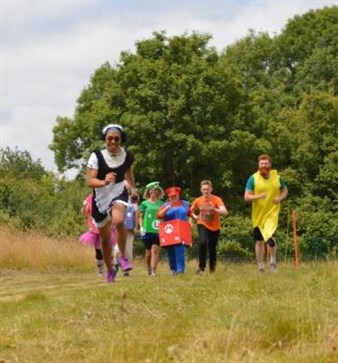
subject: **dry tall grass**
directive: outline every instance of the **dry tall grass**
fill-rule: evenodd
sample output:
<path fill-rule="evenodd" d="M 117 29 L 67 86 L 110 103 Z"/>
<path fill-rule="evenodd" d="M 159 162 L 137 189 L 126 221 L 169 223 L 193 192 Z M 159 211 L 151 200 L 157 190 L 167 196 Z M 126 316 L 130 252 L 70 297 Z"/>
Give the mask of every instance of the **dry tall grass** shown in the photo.
<path fill-rule="evenodd" d="M 89 271 L 92 267 L 94 256 L 94 250 L 88 246 L 81 245 L 80 242 L 73 238 L 68 238 L 61 240 L 54 239 L 46 236 L 41 233 L 34 231 L 24 232 L 0 226 L 0 237 L 1 241 L 0 256 L 0 269 L 31 269 L 40 271 L 44 271 L 52 269 L 64 270 L 73 269 L 80 271 Z"/>

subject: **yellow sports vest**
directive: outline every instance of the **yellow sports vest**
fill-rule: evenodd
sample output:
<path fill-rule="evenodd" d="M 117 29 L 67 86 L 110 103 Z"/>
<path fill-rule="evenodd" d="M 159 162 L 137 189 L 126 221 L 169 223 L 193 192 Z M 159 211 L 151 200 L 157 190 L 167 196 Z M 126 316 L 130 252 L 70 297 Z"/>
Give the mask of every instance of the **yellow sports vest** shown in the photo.
<path fill-rule="evenodd" d="M 280 195 L 280 178 L 276 170 L 270 170 L 269 178 L 265 179 L 258 170 L 253 176 L 254 178 L 254 194 L 257 195 L 261 193 L 266 193 L 266 198 L 254 200 L 252 203 L 252 216 L 253 228 L 258 227 L 265 241 L 267 241 L 274 233 L 277 228 L 280 208 L 280 204 L 274 203 L 274 199 Z"/>

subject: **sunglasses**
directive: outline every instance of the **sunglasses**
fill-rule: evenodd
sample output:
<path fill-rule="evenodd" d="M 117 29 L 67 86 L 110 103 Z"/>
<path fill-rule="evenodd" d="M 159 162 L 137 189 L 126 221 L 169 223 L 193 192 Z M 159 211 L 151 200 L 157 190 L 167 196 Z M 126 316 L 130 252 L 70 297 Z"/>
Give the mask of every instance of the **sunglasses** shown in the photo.
<path fill-rule="evenodd" d="M 112 141 L 116 142 L 120 142 L 121 138 L 117 136 L 109 136 L 107 139 L 107 141 L 112 142 Z"/>

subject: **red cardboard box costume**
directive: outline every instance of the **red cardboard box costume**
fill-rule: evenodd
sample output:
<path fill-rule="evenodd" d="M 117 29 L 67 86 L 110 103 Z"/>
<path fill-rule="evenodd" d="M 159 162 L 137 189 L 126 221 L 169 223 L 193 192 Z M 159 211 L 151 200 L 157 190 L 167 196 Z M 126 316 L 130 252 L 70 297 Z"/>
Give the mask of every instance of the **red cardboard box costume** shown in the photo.
<path fill-rule="evenodd" d="M 181 188 L 177 187 L 170 187 L 166 191 L 169 201 L 163 204 L 158 212 L 157 217 L 164 221 L 159 224 L 160 232 L 160 240 L 161 246 L 166 247 L 168 253 L 170 269 L 174 275 L 184 273 L 185 269 L 185 251 L 186 245 L 191 246 L 191 227 L 188 221 L 188 217 L 191 216 L 191 211 L 188 202 L 180 199 Z"/>

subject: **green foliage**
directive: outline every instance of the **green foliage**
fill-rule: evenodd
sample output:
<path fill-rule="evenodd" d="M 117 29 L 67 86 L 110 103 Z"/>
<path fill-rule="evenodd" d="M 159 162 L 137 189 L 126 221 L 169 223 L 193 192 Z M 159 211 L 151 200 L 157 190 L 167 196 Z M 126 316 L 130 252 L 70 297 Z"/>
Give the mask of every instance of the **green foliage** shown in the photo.
<path fill-rule="evenodd" d="M 218 62 L 215 50 L 206 46 L 211 36 L 200 34 L 185 35 L 169 38 L 163 33 L 154 33 L 153 38 L 136 43 L 136 54 L 122 53 L 118 68 L 113 70 L 106 64 L 96 71 L 91 84 L 79 98 L 74 120 L 58 119 L 54 132 L 55 136 L 51 147 L 56 153 L 58 165 L 61 170 L 73 166 L 79 159 L 88 157 L 88 151 L 96 147 L 100 128 L 108 122 L 117 119 L 124 125 L 128 133 L 128 146 L 136 156 L 135 168 L 138 181 L 143 185 L 153 179 L 160 179 L 164 185 L 179 184 L 196 192 L 199 188 L 199 176 L 211 177 L 219 169 L 218 175 L 214 175 L 215 183 L 220 180 L 218 187 L 222 188 L 222 170 L 230 168 L 223 154 L 230 154 L 228 139 L 237 124 L 236 111 L 241 102 L 241 85 L 238 79 L 233 76 L 231 67 L 225 62 Z"/>
<path fill-rule="evenodd" d="M 242 262 L 250 260 L 253 260 L 254 256 L 251 252 L 243 248 L 239 242 L 238 241 L 234 241 L 228 240 L 227 241 L 221 240 L 218 247 L 218 258 L 224 261 L 241 262 Z"/>
<path fill-rule="evenodd" d="M 82 201 L 86 195 L 90 190 L 84 187 L 83 181 L 76 180 L 71 182 L 56 178 L 52 173 L 47 173 L 41 166 L 40 161 L 34 162 L 27 151 L 22 152 L 18 150 L 12 151 L 8 149 L 2 155 L 0 166 L 0 171 L 2 174 L 0 180 L 0 217 L 1 223 L 5 223 L 23 229 L 37 229 L 44 230 L 47 234 L 58 236 L 77 235 L 86 228 L 80 212 Z"/>
<path fill-rule="evenodd" d="M 235 241 L 239 242 L 242 247 L 243 248 L 250 251 L 254 251 L 254 247 L 252 235 L 252 224 L 250 216 L 250 210 L 251 209 L 247 208 L 247 215 L 244 216 L 239 214 L 231 214 L 228 216 L 221 219 L 222 223 L 221 232 L 221 239 L 225 241 Z"/>
<path fill-rule="evenodd" d="M 17 147 L 13 150 L 7 147 L 6 149 L 0 148 L 0 179 L 11 177 L 16 178 L 21 180 L 23 179 L 30 178 L 36 180 L 38 180 L 44 176 L 47 175 L 47 171 L 43 167 L 40 160 L 36 161 L 33 161 L 30 154 L 26 151 L 19 151 Z"/>
<path fill-rule="evenodd" d="M 301 251 L 304 257 L 307 258 L 315 256 L 317 258 L 324 258 L 329 255 L 330 252 L 337 248 L 338 244 L 338 223 L 336 207 L 331 205 L 332 201 L 327 197 L 322 198 L 318 197 L 308 196 L 301 200 L 301 205 L 297 208 L 298 222 L 298 232 L 300 236 L 300 241 Z"/>
<path fill-rule="evenodd" d="M 324 90 L 334 87 L 337 94 L 337 87 L 338 65 L 337 61 L 338 35 L 338 31 L 336 25 L 338 21 L 338 7 L 334 6 L 329 8 L 309 12 L 301 16 L 297 16 L 289 20 L 283 32 L 275 40 L 276 45 L 275 50 L 276 51 L 275 60 L 276 67 L 285 67 L 293 75 L 289 80 L 290 91 L 296 90 L 298 94 L 309 91 L 310 87 L 314 87 Z"/>

